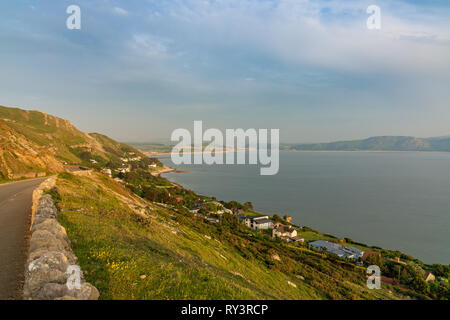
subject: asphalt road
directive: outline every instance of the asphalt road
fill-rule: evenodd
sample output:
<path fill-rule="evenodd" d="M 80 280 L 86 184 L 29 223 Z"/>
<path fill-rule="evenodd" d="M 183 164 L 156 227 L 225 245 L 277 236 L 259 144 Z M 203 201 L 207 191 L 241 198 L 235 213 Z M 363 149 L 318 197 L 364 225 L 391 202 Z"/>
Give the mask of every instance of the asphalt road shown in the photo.
<path fill-rule="evenodd" d="M 28 248 L 30 223 L 32 203 L 32 196 L 33 190 L 39 186 L 46 178 L 29 180 L 0 185 L 0 300 L 13 299 L 21 299 L 26 259 Z"/>

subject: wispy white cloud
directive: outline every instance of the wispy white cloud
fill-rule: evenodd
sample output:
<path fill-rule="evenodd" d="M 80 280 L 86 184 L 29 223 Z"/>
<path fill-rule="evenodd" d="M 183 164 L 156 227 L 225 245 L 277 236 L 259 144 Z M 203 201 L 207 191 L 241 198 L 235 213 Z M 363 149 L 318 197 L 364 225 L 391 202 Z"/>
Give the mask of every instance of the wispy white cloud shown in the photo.
<path fill-rule="evenodd" d="M 121 16 L 128 16 L 129 14 L 130 13 L 126 10 L 120 7 L 113 7 L 112 10 L 114 14 Z"/>
<path fill-rule="evenodd" d="M 172 42 L 168 39 L 166 39 L 149 34 L 132 34 L 132 41 L 128 42 L 128 46 L 132 49 L 134 53 L 141 56 L 156 57 L 162 58 L 167 56 L 168 52 L 168 45 Z"/>

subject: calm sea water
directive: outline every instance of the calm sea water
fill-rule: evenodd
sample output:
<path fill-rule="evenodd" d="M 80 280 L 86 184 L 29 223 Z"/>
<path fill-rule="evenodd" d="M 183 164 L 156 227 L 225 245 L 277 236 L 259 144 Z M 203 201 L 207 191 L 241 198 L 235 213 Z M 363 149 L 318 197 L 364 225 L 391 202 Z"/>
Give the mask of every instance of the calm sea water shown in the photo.
<path fill-rule="evenodd" d="M 190 173 L 169 173 L 165 175 L 168 179 L 204 195 L 215 196 L 221 200 L 252 201 L 256 210 L 267 213 L 293 216 L 295 224 L 309 226 L 322 232 L 333 234 L 340 237 L 350 237 L 356 241 L 391 249 L 397 249 L 417 257 L 427 263 L 450 263 L 450 153 L 385 152 L 280 152 L 280 172 L 274 176 L 260 176 L 258 167 L 247 165 L 190 165 L 174 166 L 168 157 L 161 157 L 162 161 L 171 166 L 190 171 Z"/>

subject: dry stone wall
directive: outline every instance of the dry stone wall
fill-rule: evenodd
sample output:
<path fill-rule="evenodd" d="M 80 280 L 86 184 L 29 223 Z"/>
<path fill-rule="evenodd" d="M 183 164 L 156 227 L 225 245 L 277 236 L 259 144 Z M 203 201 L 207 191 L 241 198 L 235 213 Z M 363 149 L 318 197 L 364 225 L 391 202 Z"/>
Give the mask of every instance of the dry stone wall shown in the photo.
<path fill-rule="evenodd" d="M 96 300 L 100 297 L 97 289 L 89 283 L 85 281 L 81 270 L 77 263 L 77 258 L 73 252 L 70 245 L 70 241 L 67 236 L 65 228 L 61 226 L 57 220 L 58 211 L 51 196 L 47 194 L 44 194 L 44 190 L 54 187 L 56 180 L 55 176 L 43 182 L 33 193 L 33 203 L 30 244 L 25 273 L 24 295 L 24 299 L 29 300 Z"/>

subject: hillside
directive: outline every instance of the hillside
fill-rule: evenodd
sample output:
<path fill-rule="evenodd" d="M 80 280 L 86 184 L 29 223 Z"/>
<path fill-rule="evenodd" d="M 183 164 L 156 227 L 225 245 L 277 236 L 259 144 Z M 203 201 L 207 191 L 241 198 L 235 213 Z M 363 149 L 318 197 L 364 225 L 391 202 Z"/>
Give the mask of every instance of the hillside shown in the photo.
<path fill-rule="evenodd" d="M 295 144 L 285 145 L 285 150 L 291 150 L 332 151 L 439 151 L 450 152 L 450 137 L 428 138 L 421 138 L 402 136 L 381 136 L 379 137 L 373 137 L 363 140 L 341 141 L 328 143 L 306 144 Z"/>
<path fill-rule="evenodd" d="M 64 171 L 64 165 L 75 165 L 92 166 L 94 159 L 98 167 L 105 166 L 110 163 L 118 166 L 121 162 L 119 158 L 131 153 L 145 157 L 140 152 L 131 147 L 115 141 L 105 136 L 98 134 L 90 134 L 79 131 L 69 121 L 37 111 L 31 111 L 0 106 L 0 180 L 8 180 L 29 177 L 44 176 L 51 173 L 56 173 Z"/>
<path fill-rule="evenodd" d="M 194 215 L 179 205 L 171 205 L 148 201 L 132 193 L 122 185 L 98 173 L 82 172 L 75 175 L 66 173 L 59 175 L 56 189 L 51 191 L 61 212 L 59 220 L 66 228 L 81 266 L 86 272 L 86 278 L 99 289 L 102 299 L 401 299 L 408 298 L 387 284 L 382 290 L 368 290 L 365 286 L 365 273 L 363 268 L 351 267 L 299 248 L 286 245 L 259 232 L 255 232 L 245 227 L 232 215 L 223 215 L 220 224 L 207 224 L 201 215 Z M 161 177 L 152 182 L 161 188 L 165 186 L 172 193 L 181 192 Z"/>

